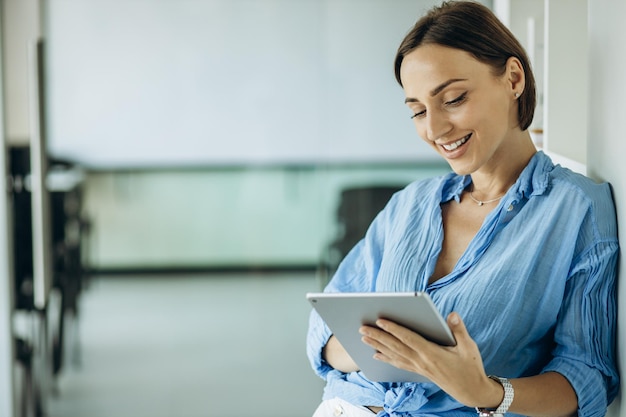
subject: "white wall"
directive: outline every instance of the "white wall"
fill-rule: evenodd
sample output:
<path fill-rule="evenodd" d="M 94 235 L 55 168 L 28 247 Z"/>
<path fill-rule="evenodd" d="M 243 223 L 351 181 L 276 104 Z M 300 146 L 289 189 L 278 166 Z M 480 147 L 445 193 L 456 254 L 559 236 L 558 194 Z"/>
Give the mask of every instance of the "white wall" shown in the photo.
<path fill-rule="evenodd" d="M 544 145 L 549 151 L 585 165 L 587 156 L 586 147 L 588 122 L 587 121 L 588 86 L 585 81 L 588 77 L 587 0 L 545 0 L 545 13 L 544 18 L 547 23 L 545 31 L 544 106 Z"/>
<path fill-rule="evenodd" d="M 421 13 L 439 0 L 395 0 L 391 8 L 387 0 L 213 0 L 209 1 L 187 0 L 48 0 L 45 37 L 48 45 L 48 99 L 50 148 L 53 155 L 79 161 L 96 168 L 123 168 L 215 164 L 324 162 L 331 161 L 401 161 L 439 158 L 425 145 L 415 140 L 403 94 L 393 75 L 393 58 L 400 40 Z"/>
<path fill-rule="evenodd" d="M 589 44 L 590 48 L 589 59 L 589 120 L 588 143 L 588 171 L 591 176 L 612 183 L 617 210 L 620 240 L 622 245 L 622 254 L 619 265 L 620 275 L 619 292 L 618 346 L 623 392 L 626 375 L 626 266 L 623 250 L 626 245 L 626 162 L 626 135 L 625 131 L 626 107 L 624 100 L 626 96 L 626 80 L 623 75 L 626 64 L 626 55 L 623 48 L 626 43 L 626 2 L 619 0 L 590 0 L 589 5 Z M 617 401 L 610 412 L 612 416 L 626 416 L 626 401 Z M 577 117 L 577 106 L 575 102 L 570 108 L 573 123 Z"/>
<path fill-rule="evenodd" d="M 537 106 L 531 129 L 543 129 L 543 106 L 544 78 L 543 74 L 545 46 L 544 41 L 544 15 L 545 13 L 544 0 L 495 0 L 493 10 L 499 18 L 516 36 L 526 51 L 532 66 L 537 89 Z"/>

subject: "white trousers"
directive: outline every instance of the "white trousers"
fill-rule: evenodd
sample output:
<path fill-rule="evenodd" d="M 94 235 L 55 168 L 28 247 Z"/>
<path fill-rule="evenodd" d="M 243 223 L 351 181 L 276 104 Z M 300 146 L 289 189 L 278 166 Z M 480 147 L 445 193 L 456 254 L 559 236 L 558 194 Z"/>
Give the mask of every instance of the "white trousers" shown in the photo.
<path fill-rule="evenodd" d="M 312 417 L 373 417 L 375 414 L 366 407 L 354 405 L 337 397 L 333 399 L 323 401 L 318 407 Z"/>

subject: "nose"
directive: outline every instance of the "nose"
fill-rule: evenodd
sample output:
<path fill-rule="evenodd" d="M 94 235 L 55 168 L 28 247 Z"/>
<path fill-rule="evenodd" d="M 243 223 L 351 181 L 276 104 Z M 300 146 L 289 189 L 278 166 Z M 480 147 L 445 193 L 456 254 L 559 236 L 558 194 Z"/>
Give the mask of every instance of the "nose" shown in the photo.
<path fill-rule="evenodd" d="M 426 136 L 429 141 L 435 141 L 445 136 L 451 130 L 452 126 L 446 115 L 441 112 L 437 111 L 432 111 L 427 113 L 426 118 Z"/>

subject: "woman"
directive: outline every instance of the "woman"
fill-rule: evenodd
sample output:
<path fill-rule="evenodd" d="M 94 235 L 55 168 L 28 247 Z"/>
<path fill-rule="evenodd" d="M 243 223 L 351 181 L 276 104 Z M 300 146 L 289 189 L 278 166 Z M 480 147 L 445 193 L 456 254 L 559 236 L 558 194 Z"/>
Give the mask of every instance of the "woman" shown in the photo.
<path fill-rule="evenodd" d="M 419 20 L 400 45 L 395 62 L 396 77 L 403 89 L 418 134 L 450 164 L 453 174 L 414 183 L 397 193 L 373 222 L 366 235 L 345 258 L 325 291 L 334 292 L 399 291 L 427 291 L 446 319 L 458 343 L 455 347 L 442 347 L 429 342 L 412 331 L 385 320 L 360 328 L 364 342 L 372 347 L 378 360 L 427 376 L 433 383 L 376 383 L 366 379 L 314 310 L 311 315 L 306 351 L 316 372 L 327 381 L 323 401 L 314 416 L 355 415 L 403 416 L 501 414 L 602 416 L 619 389 L 614 351 L 616 312 L 615 283 L 618 246 L 615 213 L 608 184 L 599 184 L 552 163 L 546 155 L 536 150 L 527 131 L 535 108 L 535 85 L 528 59 L 520 44 L 486 7 L 473 2 L 453 2 L 435 8 Z"/>

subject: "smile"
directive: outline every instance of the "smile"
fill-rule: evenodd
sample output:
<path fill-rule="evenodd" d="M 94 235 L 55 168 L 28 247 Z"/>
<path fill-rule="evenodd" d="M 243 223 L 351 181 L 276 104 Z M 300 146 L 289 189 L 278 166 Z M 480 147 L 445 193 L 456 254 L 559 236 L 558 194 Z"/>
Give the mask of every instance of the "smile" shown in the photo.
<path fill-rule="evenodd" d="M 441 145 L 444 149 L 448 151 L 452 151 L 456 149 L 460 146 L 467 142 L 468 139 L 470 138 L 471 134 L 468 134 L 468 135 L 455 142 L 448 144 L 445 145 Z"/>

